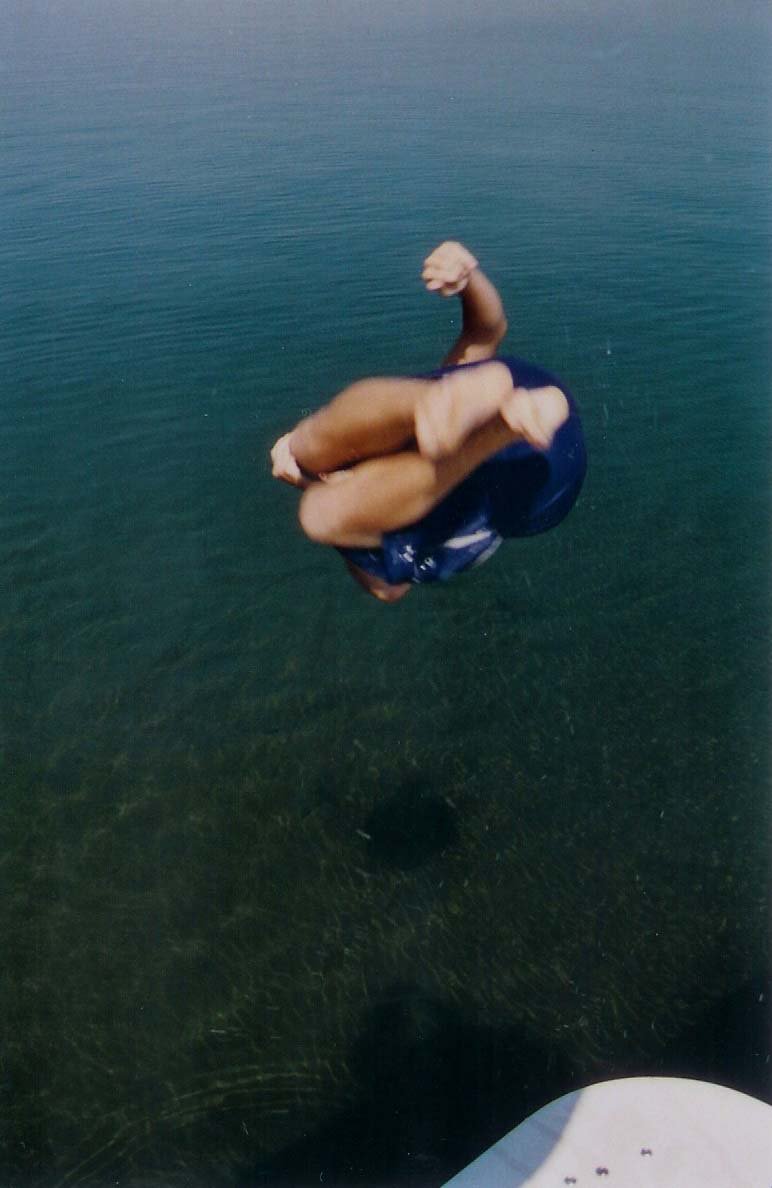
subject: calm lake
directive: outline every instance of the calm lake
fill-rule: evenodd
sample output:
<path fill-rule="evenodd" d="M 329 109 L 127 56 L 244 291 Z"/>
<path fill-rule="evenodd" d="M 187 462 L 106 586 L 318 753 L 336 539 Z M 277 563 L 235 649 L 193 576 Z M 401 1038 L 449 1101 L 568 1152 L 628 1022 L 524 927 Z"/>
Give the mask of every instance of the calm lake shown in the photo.
<path fill-rule="evenodd" d="M 480 5 L 237 0 L 7 0 L 0 12 L 1 125 L 0 446 L 0 838 L 0 1179 L 6 1188 L 219 1188 L 285 1185 L 436 1186 L 543 1103 L 589 1082 L 640 1073 L 705 1077 L 769 1099 L 772 1093 L 765 974 L 769 919 L 770 523 L 770 18 L 765 6 L 739 2 L 714 16 L 685 1 L 643 14 L 630 4 Z M 421 260 L 447 237 L 465 242 L 500 289 L 510 320 L 505 348 L 564 375 L 582 408 L 591 468 L 577 508 L 556 532 L 506 544 L 482 570 L 384 607 L 355 589 L 336 555 L 300 537 L 294 492 L 270 480 L 269 446 L 303 414 L 361 375 L 420 373 L 438 364 L 459 328 L 458 306 L 423 291 Z"/>

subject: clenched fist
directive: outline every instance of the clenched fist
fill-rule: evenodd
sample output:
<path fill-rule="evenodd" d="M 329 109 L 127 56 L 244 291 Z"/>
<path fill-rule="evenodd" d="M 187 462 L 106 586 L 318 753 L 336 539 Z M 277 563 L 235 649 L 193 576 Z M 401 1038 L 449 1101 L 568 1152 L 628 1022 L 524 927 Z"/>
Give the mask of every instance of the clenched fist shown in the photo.
<path fill-rule="evenodd" d="M 444 298 L 456 295 L 465 289 L 471 275 L 478 266 L 477 259 L 461 244 L 454 241 L 446 241 L 433 250 L 424 262 L 422 277 L 428 291 L 438 291 Z"/>

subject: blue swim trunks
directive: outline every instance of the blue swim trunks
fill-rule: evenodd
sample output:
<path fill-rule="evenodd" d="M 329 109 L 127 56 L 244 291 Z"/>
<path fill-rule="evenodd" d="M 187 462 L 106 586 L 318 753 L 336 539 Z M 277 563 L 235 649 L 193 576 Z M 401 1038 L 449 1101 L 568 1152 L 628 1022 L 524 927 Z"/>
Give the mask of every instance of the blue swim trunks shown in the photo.
<path fill-rule="evenodd" d="M 500 357 L 512 373 L 514 385 L 530 389 L 550 385 L 558 386 L 568 399 L 570 414 L 556 434 L 548 451 L 538 451 L 525 442 L 514 442 L 486 460 L 420 521 L 384 535 L 381 548 L 365 549 L 340 548 L 339 552 L 353 564 L 392 585 L 408 582 L 416 584 L 444 581 L 489 559 L 505 538 L 536 535 L 555 527 L 571 510 L 579 494 L 586 471 L 586 451 L 576 403 L 563 382 L 545 370 L 520 358 Z M 430 379 L 456 368 L 443 368 L 429 374 Z"/>

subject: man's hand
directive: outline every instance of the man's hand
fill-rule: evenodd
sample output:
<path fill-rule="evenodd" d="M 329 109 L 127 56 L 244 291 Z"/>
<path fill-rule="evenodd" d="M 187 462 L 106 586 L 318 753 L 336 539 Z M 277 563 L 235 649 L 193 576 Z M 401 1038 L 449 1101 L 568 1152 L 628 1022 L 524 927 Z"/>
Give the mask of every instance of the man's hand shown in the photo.
<path fill-rule="evenodd" d="M 309 485 L 309 480 L 303 473 L 293 455 L 289 444 L 292 433 L 287 433 L 278 439 L 270 451 L 273 477 L 299 488 L 303 489 Z"/>
<path fill-rule="evenodd" d="M 472 274 L 478 266 L 478 262 L 462 244 L 454 241 L 446 241 L 437 247 L 424 262 L 422 277 L 428 291 L 437 291 L 444 297 L 449 297 L 464 291 Z"/>

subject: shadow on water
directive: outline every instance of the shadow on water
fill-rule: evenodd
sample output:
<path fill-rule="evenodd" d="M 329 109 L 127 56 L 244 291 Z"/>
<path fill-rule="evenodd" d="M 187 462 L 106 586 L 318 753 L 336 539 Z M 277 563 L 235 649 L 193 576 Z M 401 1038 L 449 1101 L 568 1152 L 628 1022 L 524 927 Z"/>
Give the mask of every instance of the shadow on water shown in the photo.
<path fill-rule="evenodd" d="M 245 1188 L 304 1188 L 319 1184 L 379 1188 L 438 1188 L 537 1109 L 587 1083 L 630 1076 L 669 1076 L 711 1081 L 772 1102 L 768 979 L 759 976 L 722 999 L 694 1025 L 677 1036 L 657 1054 L 632 1066 L 622 1062 L 598 1066 L 593 1075 L 574 1069 L 562 1051 L 545 1047 L 516 1028 L 498 1029 L 475 1023 L 412 985 L 396 986 L 374 1007 L 350 1055 L 351 1075 L 359 1090 L 356 1102 L 270 1163 L 249 1170 L 238 1181 Z"/>
<path fill-rule="evenodd" d="M 306 1185 L 362 1185 L 395 1188 L 428 1188 L 440 1185 L 535 1110 L 577 1087 L 574 1071 L 562 1052 L 539 1045 L 516 1028 L 500 1030 L 474 1023 L 412 985 L 396 986 L 374 1007 L 350 1055 L 352 1077 L 358 1087 L 357 1100 L 318 1131 L 287 1150 L 271 1165 L 250 1169 L 240 1182 L 245 1186 L 271 1185 L 277 1188 L 302 1188 Z"/>

